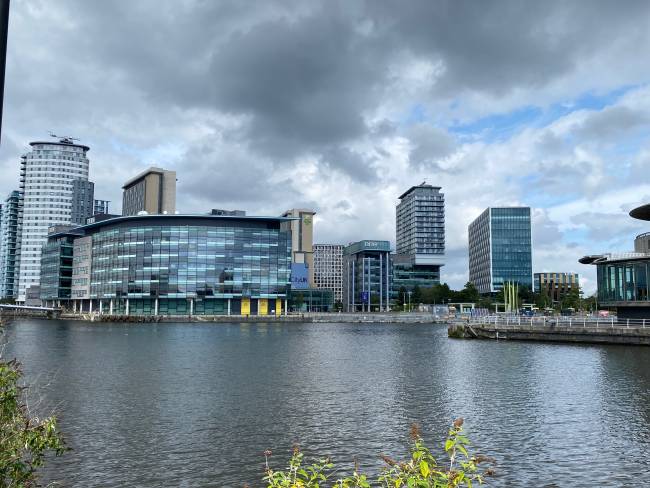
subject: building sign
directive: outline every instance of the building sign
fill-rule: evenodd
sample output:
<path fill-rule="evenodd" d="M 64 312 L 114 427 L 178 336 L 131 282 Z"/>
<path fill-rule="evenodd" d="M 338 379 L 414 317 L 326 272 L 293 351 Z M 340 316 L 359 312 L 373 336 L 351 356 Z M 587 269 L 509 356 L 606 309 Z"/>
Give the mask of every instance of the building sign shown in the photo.
<path fill-rule="evenodd" d="M 390 243 L 387 241 L 365 240 L 366 241 L 361 241 L 363 250 L 367 250 L 390 251 Z"/>
<path fill-rule="evenodd" d="M 361 292 L 361 301 L 364 305 L 365 304 L 369 303 L 369 293 L 368 291 L 365 291 Z"/>
<path fill-rule="evenodd" d="M 308 269 L 306 263 L 293 263 L 291 266 L 291 287 L 293 290 L 300 289 L 309 289 Z"/>

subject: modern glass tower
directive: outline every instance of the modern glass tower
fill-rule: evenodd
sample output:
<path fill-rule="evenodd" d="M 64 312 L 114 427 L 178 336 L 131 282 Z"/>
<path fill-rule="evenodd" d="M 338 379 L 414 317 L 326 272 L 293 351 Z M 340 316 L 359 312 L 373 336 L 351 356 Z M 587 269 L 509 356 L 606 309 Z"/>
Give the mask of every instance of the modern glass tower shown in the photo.
<path fill-rule="evenodd" d="M 89 162 L 87 155 L 90 147 L 75 143 L 72 138 L 62 137 L 54 141 L 38 141 L 29 143 L 33 150 L 22 156 L 20 173 L 21 213 L 19 217 L 20 249 L 19 277 L 17 295 L 17 301 L 24 302 L 27 288 L 40 285 L 41 249 L 47 239 L 49 227 L 57 225 L 69 225 L 72 221 L 73 181 L 78 180 L 88 180 Z"/>
<path fill-rule="evenodd" d="M 468 231 L 469 239 L 469 281 L 475 285 L 480 293 L 492 293 L 501 290 L 505 282 L 517 283 L 521 287 L 527 287 L 532 290 L 533 285 L 532 262 L 531 212 L 529 207 L 489 207 L 469 225 Z"/>

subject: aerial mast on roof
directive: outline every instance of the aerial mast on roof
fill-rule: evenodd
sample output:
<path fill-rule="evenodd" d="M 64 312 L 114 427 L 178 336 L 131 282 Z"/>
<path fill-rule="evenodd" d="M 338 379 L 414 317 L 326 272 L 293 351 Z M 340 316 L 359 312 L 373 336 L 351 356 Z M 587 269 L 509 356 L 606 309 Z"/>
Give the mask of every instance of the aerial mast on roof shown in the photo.
<path fill-rule="evenodd" d="M 60 142 L 65 143 L 74 144 L 74 141 L 78 141 L 81 139 L 70 136 L 60 136 L 55 134 L 51 131 L 49 131 L 49 133 L 50 137 L 57 138 Z"/>

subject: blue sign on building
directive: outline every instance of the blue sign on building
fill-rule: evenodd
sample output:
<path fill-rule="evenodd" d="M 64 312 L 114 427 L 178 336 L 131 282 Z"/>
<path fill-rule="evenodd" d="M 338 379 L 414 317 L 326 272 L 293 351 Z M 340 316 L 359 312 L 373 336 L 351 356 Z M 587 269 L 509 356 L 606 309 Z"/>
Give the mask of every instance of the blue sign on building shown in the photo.
<path fill-rule="evenodd" d="M 362 292 L 361 293 L 361 302 L 365 304 L 369 303 L 369 293 L 368 291 L 364 291 Z"/>
<path fill-rule="evenodd" d="M 300 289 L 309 289 L 308 269 L 306 263 L 293 263 L 291 266 L 291 286 L 293 290 Z"/>

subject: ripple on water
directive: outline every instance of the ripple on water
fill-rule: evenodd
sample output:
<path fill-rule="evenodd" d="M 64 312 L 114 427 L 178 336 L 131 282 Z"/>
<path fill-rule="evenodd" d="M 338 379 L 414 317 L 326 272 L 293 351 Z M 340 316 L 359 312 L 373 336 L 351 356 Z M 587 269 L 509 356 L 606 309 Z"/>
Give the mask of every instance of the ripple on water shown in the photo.
<path fill-rule="evenodd" d="M 299 443 L 308 454 L 331 455 L 342 467 L 351 468 L 355 455 L 367 470 L 380 469 L 379 453 L 398 456 L 405 451 L 409 423 L 420 422 L 427 441 L 438 446 L 452 419 L 462 415 L 475 449 L 498 458 L 498 475 L 489 486 L 642 486 L 650 466 L 650 349 L 638 347 L 569 345 L 448 340 L 444 327 L 359 324 L 92 325 L 81 323 L 25 321 L 13 324 L 8 331 L 10 343 L 6 353 L 23 361 L 29 381 L 42 385 L 43 405 L 56 408 L 61 427 L 74 450 L 50 464 L 44 474 L 47 480 L 57 480 L 64 486 L 225 486 L 260 485 L 264 449 L 273 449 L 272 463 L 283 465 L 294 443 Z"/>

